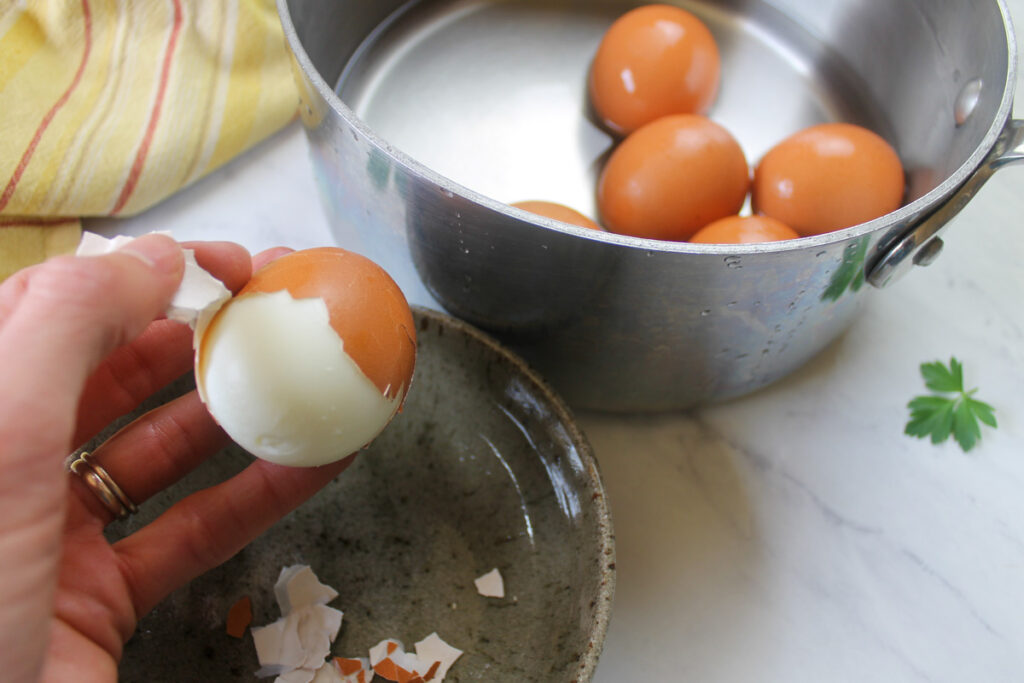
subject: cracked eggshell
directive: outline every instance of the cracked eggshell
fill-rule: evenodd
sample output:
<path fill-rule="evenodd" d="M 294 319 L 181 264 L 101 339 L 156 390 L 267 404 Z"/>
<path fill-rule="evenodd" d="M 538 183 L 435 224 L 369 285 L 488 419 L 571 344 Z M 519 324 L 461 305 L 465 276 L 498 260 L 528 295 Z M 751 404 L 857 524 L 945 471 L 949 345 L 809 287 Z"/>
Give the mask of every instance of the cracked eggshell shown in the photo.
<path fill-rule="evenodd" d="M 479 594 L 485 597 L 504 598 L 505 594 L 503 578 L 498 569 L 496 568 L 473 580 Z"/>
<path fill-rule="evenodd" d="M 323 682 L 315 678 L 314 683 L 370 683 L 374 677 L 374 673 L 368 659 L 363 657 L 354 658 L 336 657 L 321 670 L 330 669 L 337 678 L 325 676 Z"/>
<path fill-rule="evenodd" d="M 433 680 L 438 682 L 443 681 L 448 670 L 463 653 L 463 651 L 452 646 L 439 637 L 437 633 L 433 632 L 422 640 L 415 643 L 415 651 L 417 656 L 421 661 L 438 663 L 438 667 L 435 671 Z"/>
<path fill-rule="evenodd" d="M 369 259 L 339 248 L 327 247 L 294 252 L 277 259 L 255 273 L 249 283 L 217 313 L 198 340 L 196 356 L 196 380 L 199 393 L 213 417 L 238 444 L 259 458 L 290 466 L 315 466 L 338 460 L 363 447 L 379 434 L 399 409 L 409 388 L 415 363 L 415 332 L 411 311 L 400 289 L 385 271 Z"/>
<path fill-rule="evenodd" d="M 321 582 L 315 574 L 309 565 L 298 564 L 283 567 L 275 584 L 274 589 L 275 596 L 282 614 L 287 616 L 292 610 L 314 605 L 325 605 L 338 596 L 337 591 Z"/>

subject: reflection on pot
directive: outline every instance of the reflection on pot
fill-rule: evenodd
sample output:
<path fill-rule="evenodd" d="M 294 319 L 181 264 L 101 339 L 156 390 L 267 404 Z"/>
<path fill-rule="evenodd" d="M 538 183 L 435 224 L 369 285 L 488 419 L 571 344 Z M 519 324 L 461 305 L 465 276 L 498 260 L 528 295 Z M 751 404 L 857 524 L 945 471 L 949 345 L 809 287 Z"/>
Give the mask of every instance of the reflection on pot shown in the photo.
<path fill-rule="evenodd" d="M 869 236 L 865 235 L 847 245 L 843 252 L 842 260 L 838 269 L 833 274 L 828 286 L 821 296 L 821 301 L 837 301 L 846 291 L 857 292 L 865 282 L 865 262 L 868 251 Z"/>
<path fill-rule="evenodd" d="M 444 211 L 437 212 L 436 196 L 430 202 L 416 201 L 419 197 L 414 195 L 407 216 L 407 234 L 412 260 L 427 289 L 448 311 L 512 343 L 542 339 L 569 325 L 600 298 L 614 271 L 614 253 L 603 244 L 499 214 L 457 196 L 448 198 Z"/>

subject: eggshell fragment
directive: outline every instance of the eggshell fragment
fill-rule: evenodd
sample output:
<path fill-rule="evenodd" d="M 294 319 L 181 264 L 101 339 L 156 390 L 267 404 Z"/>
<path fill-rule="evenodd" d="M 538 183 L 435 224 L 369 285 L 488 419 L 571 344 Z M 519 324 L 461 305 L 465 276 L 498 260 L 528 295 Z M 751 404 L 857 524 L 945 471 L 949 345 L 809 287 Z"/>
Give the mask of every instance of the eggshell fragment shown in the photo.
<path fill-rule="evenodd" d="M 463 651 L 450 645 L 443 640 L 434 632 L 415 644 L 416 655 L 421 661 L 438 663 L 438 667 L 431 678 L 424 680 L 439 682 L 443 680 L 447 672 L 457 659 L 462 655 Z"/>
<path fill-rule="evenodd" d="M 338 592 L 331 587 L 321 583 L 309 565 L 291 565 L 283 568 L 274 587 L 275 596 L 282 614 L 287 614 L 296 609 L 316 604 L 325 605 L 338 596 Z"/>
<path fill-rule="evenodd" d="M 261 668 L 256 672 L 257 676 L 277 676 L 274 683 L 370 683 L 376 675 L 394 683 L 441 683 L 450 668 L 463 652 L 445 642 L 434 632 L 415 644 L 415 653 L 406 652 L 401 641 L 391 638 L 383 640 L 369 650 L 369 658 L 337 657 L 324 661 L 341 625 L 342 613 L 322 604 L 337 597 L 337 592 L 319 581 L 307 565 L 293 565 L 282 568 L 275 586 L 275 594 L 284 614 L 282 618 L 270 625 L 252 629 Z"/>
<path fill-rule="evenodd" d="M 415 644 L 415 654 L 406 652 L 401 642 L 395 639 L 385 639 L 370 649 L 369 661 L 375 673 L 385 679 L 397 683 L 440 683 L 453 663 L 462 655 L 462 651 L 447 644 L 435 632 Z"/>
<path fill-rule="evenodd" d="M 252 613 L 251 600 L 248 596 L 244 596 L 233 604 L 229 611 L 227 619 L 226 631 L 230 636 L 241 639 L 252 620 Z"/>
<path fill-rule="evenodd" d="M 313 672 L 321 666 L 330 653 L 330 648 L 340 629 L 343 612 L 324 605 L 311 605 L 295 611 L 266 626 L 253 628 L 252 633 L 260 666 L 256 676 L 280 675 L 296 669 L 307 669 Z"/>
<path fill-rule="evenodd" d="M 254 627 L 251 631 L 260 666 L 256 676 L 278 676 L 280 683 L 309 683 L 324 664 L 341 626 L 343 613 L 324 604 L 338 595 L 334 590 L 320 583 L 307 565 L 296 565 L 283 568 L 275 586 L 275 594 L 282 609 L 282 618 L 266 626 Z"/>
<path fill-rule="evenodd" d="M 340 683 L 370 683 L 374 677 L 374 673 L 368 658 L 355 658 L 335 657 L 325 668 L 331 669 L 338 678 L 329 681 L 336 680 Z M 314 683 L 328 683 L 328 680 L 320 681 L 314 678 Z"/>
<path fill-rule="evenodd" d="M 502 576 L 497 568 L 496 568 L 473 580 L 479 594 L 485 597 L 503 598 L 505 594 Z"/>
<path fill-rule="evenodd" d="M 369 649 L 369 661 L 375 673 L 389 681 L 400 683 L 423 683 L 422 672 L 426 672 L 426 668 L 416 655 L 406 652 L 402 643 L 394 639 L 386 639 Z"/>
<path fill-rule="evenodd" d="M 317 673 L 318 672 L 306 669 L 296 669 L 280 675 L 275 678 L 274 683 L 312 683 Z"/>
<path fill-rule="evenodd" d="M 165 313 L 167 318 L 188 324 L 195 329 L 197 341 L 205 327 L 224 303 L 232 297 L 231 293 L 223 283 L 197 264 L 193 250 L 183 249 L 185 267 L 182 281 Z M 109 239 L 91 232 L 83 232 L 79 245 L 76 251 L 76 256 L 94 256 L 110 253 L 133 241 L 133 237 L 119 235 Z M 171 235 L 166 231 L 157 231 L 157 234 Z"/>

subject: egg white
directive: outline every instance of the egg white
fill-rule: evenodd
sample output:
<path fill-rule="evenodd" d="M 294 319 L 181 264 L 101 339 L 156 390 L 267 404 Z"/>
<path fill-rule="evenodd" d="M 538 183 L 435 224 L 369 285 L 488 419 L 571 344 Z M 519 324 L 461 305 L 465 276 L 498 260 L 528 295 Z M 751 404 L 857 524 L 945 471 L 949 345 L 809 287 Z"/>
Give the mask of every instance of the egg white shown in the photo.
<path fill-rule="evenodd" d="M 203 334 L 196 358 L 202 354 L 205 362 L 196 371 L 198 392 L 213 417 L 238 444 L 256 456 L 285 466 L 316 466 L 339 460 L 369 443 L 393 417 L 399 407 L 404 390 L 391 400 L 385 397 L 345 351 L 343 341 L 330 325 L 326 303 L 320 298 L 293 299 L 287 291 L 252 293 L 230 301 L 220 313 L 220 319 Z"/>

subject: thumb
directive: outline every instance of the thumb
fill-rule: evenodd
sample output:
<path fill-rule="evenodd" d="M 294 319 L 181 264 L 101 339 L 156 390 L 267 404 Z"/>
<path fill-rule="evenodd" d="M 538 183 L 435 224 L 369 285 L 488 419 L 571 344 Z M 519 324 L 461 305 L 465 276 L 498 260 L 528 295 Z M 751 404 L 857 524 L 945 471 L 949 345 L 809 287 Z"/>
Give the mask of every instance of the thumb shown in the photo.
<path fill-rule="evenodd" d="M 6 314 L 0 328 L 0 386 L 5 387 L 5 409 L 0 420 L 0 436 L 10 447 L 26 438 L 37 439 L 43 434 L 69 439 L 79 397 L 88 375 L 108 353 L 136 336 L 165 309 L 180 283 L 184 267 L 182 250 L 170 237 L 147 234 L 113 253 L 92 257 L 58 257 L 23 272 L 0 287 L 0 301 Z"/>

